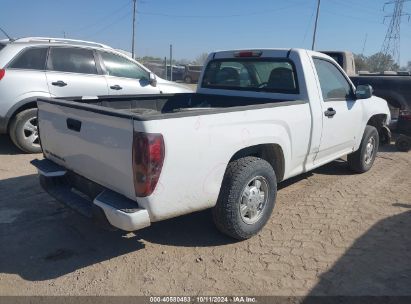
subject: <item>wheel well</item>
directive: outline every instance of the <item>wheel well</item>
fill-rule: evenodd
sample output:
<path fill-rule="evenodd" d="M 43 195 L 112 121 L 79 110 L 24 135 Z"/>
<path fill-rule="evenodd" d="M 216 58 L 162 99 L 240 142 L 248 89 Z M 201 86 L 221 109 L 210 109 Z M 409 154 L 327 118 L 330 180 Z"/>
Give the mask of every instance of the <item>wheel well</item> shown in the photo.
<path fill-rule="evenodd" d="M 27 103 L 26 103 L 20 107 L 16 109 L 10 117 L 10 118 L 8 122 L 7 129 L 7 133 L 9 130 L 10 124 L 17 114 L 25 110 L 33 108 L 37 108 L 37 103 L 36 101 L 32 101 Z"/>
<path fill-rule="evenodd" d="M 368 120 L 367 124 L 376 128 L 378 132 L 380 140 L 380 142 L 384 144 L 389 143 L 390 139 L 391 136 L 390 136 L 388 128 L 384 127 L 386 122 L 387 116 L 386 114 L 377 114 L 373 116 Z"/>
<path fill-rule="evenodd" d="M 260 144 L 262 145 L 257 145 L 244 148 L 235 153 L 230 160 L 230 162 L 234 160 L 248 156 L 254 156 L 266 160 L 273 168 L 275 172 L 278 182 L 282 180 L 284 176 L 285 167 L 285 163 L 283 151 L 281 147 L 277 144 Z"/>
<path fill-rule="evenodd" d="M 373 116 L 368 120 L 367 125 L 369 125 L 373 126 L 379 130 L 384 124 L 386 120 L 387 116 L 386 114 L 377 114 Z"/>

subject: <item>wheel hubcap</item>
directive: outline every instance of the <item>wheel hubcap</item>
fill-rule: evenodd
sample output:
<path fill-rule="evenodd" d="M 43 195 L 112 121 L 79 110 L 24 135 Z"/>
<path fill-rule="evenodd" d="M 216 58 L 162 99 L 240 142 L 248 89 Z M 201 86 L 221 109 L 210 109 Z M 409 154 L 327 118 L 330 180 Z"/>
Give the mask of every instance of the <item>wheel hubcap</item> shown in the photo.
<path fill-rule="evenodd" d="M 268 197 L 268 184 L 265 178 L 261 176 L 257 176 L 250 180 L 244 189 L 240 198 L 240 214 L 243 221 L 247 224 L 254 224 L 262 217 L 264 208 L 265 208 Z"/>
<path fill-rule="evenodd" d="M 39 146 L 39 139 L 37 121 L 37 117 L 32 117 L 26 121 L 23 127 L 23 132 L 24 140 L 30 145 L 35 146 Z"/>
<path fill-rule="evenodd" d="M 372 137 L 368 140 L 366 147 L 365 156 L 364 160 L 365 164 L 369 165 L 371 162 L 372 161 L 375 149 L 375 139 L 376 138 Z"/>

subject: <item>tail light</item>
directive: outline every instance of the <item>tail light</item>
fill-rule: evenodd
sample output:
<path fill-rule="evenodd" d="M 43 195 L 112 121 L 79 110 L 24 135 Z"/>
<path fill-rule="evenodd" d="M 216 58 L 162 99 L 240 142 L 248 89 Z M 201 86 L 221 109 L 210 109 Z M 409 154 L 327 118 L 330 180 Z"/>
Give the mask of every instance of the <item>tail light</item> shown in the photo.
<path fill-rule="evenodd" d="M 400 111 L 399 118 L 401 118 L 403 120 L 411 121 L 411 111 L 403 110 L 404 111 Z"/>
<path fill-rule="evenodd" d="M 5 75 L 5 69 L 0 69 L 0 81 Z"/>
<path fill-rule="evenodd" d="M 135 193 L 137 197 L 142 197 L 149 196 L 154 191 L 159 179 L 162 168 L 165 155 L 165 149 L 163 137 L 161 134 L 135 132 L 133 136 L 133 151 L 132 155 L 133 159 L 133 165 L 134 183 Z"/>

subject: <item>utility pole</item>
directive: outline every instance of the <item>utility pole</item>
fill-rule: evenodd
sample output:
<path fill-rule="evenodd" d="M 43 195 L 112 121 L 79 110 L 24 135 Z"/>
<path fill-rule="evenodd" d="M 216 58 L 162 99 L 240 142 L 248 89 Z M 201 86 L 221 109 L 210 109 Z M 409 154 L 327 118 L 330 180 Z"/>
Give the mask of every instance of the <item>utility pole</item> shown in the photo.
<path fill-rule="evenodd" d="M 167 59 L 168 58 L 164 57 L 164 65 L 165 77 L 163 77 L 167 80 L 168 80 L 167 69 Z"/>
<path fill-rule="evenodd" d="M 315 25 L 313 36 L 312 46 L 312 50 L 314 50 L 315 46 L 316 39 L 316 35 L 318 22 L 319 17 L 320 7 L 321 0 L 318 0 L 316 16 Z"/>
<path fill-rule="evenodd" d="M 362 50 L 361 54 L 363 55 L 365 51 L 366 43 L 367 43 L 368 33 L 366 33 L 364 41 Z"/>
<path fill-rule="evenodd" d="M 132 31 L 132 57 L 134 60 L 135 56 L 135 29 L 136 11 L 136 0 L 133 0 L 133 14 Z"/>
<path fill-rule="evenodd" d="M 174 80 L 173 79 L 172 70 L 173 72 L 172 63 L 172 44 L 170 44 L 170 81 Z"/>

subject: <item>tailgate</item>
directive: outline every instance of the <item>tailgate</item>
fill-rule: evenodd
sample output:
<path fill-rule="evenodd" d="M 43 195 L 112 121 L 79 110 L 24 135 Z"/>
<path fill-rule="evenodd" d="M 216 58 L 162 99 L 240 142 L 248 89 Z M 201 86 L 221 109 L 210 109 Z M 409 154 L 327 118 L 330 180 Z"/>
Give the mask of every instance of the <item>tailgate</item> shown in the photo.
<path fill-rule="evenodd" d="M 112 190 L 120 193 L 134 200 L 135 198 L 132 169 L 133 122 L 131 116 L 114 111 L 106 110 L 100 107 L 65 101 L 60 101 L 56 103 L 52 101 L 38 101 L 39 112 L 38 116 L 40 137 L 44 154 L 47 158 L 72 171 Z"/>

